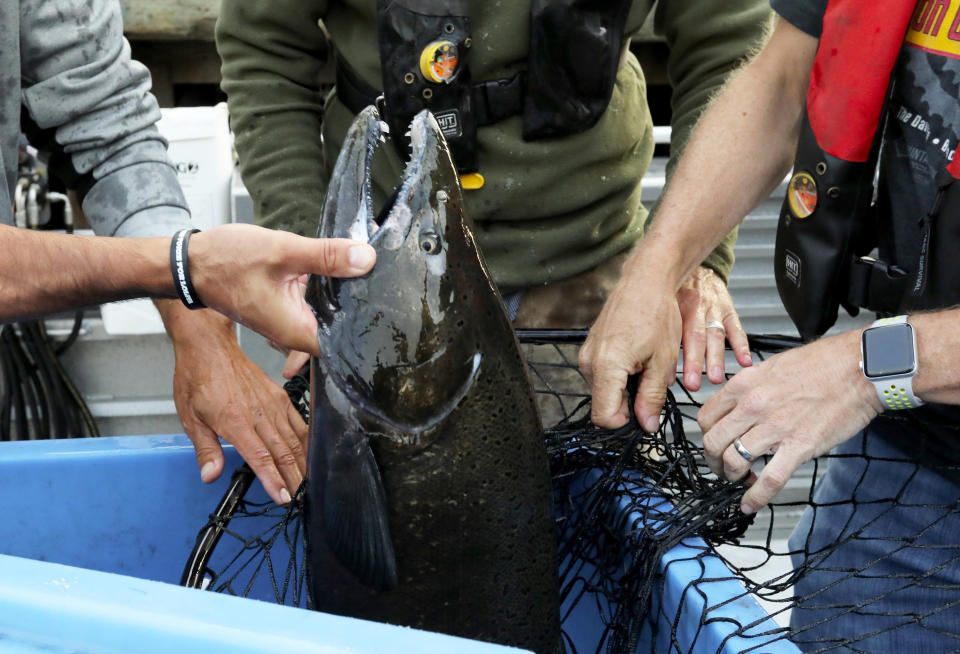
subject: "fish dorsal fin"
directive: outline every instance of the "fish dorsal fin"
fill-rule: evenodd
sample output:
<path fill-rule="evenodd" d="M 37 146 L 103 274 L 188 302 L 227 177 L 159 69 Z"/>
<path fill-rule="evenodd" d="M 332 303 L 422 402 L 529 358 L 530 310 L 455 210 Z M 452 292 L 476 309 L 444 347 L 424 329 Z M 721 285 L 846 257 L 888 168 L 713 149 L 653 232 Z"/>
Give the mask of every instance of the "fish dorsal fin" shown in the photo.
<path fill-rule="evenodd" d="M 367 436 L 356 432 L 347 432 L 339 441 L 338 445 L 329 452 L 323 494 L 323 518 L 328 545 L 345 567 L 358 577 L 362 584 L 379 591 L 394 589 L 398 582 L 397 565 L 389 527 L 386 497 L 378 465 Z"/>

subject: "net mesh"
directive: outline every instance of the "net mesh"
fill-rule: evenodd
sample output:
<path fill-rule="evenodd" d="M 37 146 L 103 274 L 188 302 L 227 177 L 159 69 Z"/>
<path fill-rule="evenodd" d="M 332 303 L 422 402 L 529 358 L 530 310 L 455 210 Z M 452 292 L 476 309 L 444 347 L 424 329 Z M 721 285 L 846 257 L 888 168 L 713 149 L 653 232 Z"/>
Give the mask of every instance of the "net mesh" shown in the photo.
<path fill-rule="evenodd" d="M 568 334 L 526 334 L 524 345 L 545 425 L 545 440 L 553 473 L 564 632 L 570 652 L 813 652 L 960 651 L 960 465 L 916 448 L 916 434 L 933 428 L 908 416 L 884 419 L 830 454 L 806 465 L 769 506 L 750 518 L 738 511 L 744 485 L 718 480 L 705 465 L 695 414 L 707 395 L 687 392 L 679 382 L 669 392 L 659 430 L 648 434 L 634 422 L 614 431 L 592 425 L 588 389 L 576 366 L 576 351 L 583 334 Z M 300 496 L 286 510 L 256 498 L 256 486 L 230 512 L 216 511 L 198 539 L 216 533 L 209 557 L 202 560 L 201 588 L 297 606 L 305 606 Z M 753 338 L 754 360 L 792 344 L 784 339 Z M 306 410 L 305 381 L 301 377 L 287 386 L 292 398 Z"/>

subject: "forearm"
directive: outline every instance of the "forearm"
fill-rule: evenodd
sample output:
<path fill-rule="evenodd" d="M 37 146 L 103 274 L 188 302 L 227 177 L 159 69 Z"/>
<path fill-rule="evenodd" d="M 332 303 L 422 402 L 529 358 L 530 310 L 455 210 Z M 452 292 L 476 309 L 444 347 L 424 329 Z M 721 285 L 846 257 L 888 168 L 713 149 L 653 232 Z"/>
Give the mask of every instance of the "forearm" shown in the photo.
<path fill-rule="evenodd" d="M 926 402 L 933 402 L 960 405 L 960 340 L 957 336 L 956 324 L 960 317 L 960 307 L 943 311 L 911 315 L 909 321 L 915 328 L 918 353 L 918 371 L 913 381 L 913 388 L 916 395 Z"/>
<path fill-rule="evenodd" d="M 176 297 L 169 261 L 169 239 L 114 239 L 31 232 L 0 225 L 0 237 L 5 255 L 0 262 L 0 322 L 36 317 L 44 314 L 145 295 Z"/>
<path fill-rule="evenodd" d="M 770 25 L 771 13 L 767 0 L 701 0 L 693 3 L 663 2 L 658 5 L 655 27 L 666 39 L 670 52 L 667 64 L 668 78 L 672 89 L 671 148 L 667 169 L 667 181 L 671 179 L 696 123 L 734 71 L 745 63 L 762 45 Z M 703 259 L 702 264 L 727 281 L 734 262 L 734 247 L 737 236 L 735 228 Z"/>
<path fill-rule="evenodd" d="M 214 340 L 220 341 L 225 340 L 236 342 L 236 337 L 234 323 L 228 318 L 213 310 L 194 311 L 189 309 L 178 299 L 155 298 L 154 303 L 163 321 L 166 332 L 175 346 L 198 344 L 202 347 L 206 347 Z"/>
<path fill-rule="evenodd" d="M 777 27 L 767 47 L 730 82 L 699 123 L 659 206 L 657 214 L 643 242 L 634 252 L 624 269 L 625 276 L 655 270 L 664 282 L 676 289 L 684 279 L 743 218 L 778 185 L 791 166 L 799 131 L 808 79 L 817 41 L 782 21 Z"/>
<path fill-rule="evenodd" d="M 758 52 L 768 34 L 772 13 L 767 0 L 699 0 L 695 2 L 660 2 L 657 7 L 655 29 L 665 37 L 670 52 L 667 62 L 668 80 L 672 89 L 671 104 L 671 146 L 666 174 L 670 178 L 695 126 L 712 99 L 718 94 L 732 74 Z"/>
<path fill-rule="evenodd" d="M 911 314 L 908 321 L 914 326 L 917 345 L 917 373 L 913 380 L 913 392 L 925 402 L 960 405 L 960 337 L 956 337 L 956 325 L 960 317 L 960 307 L 936 312 Z M 822 339 L 808 347 L 830 345 L 829 354 L 822 356 L 823 365 L 827 366 L 827 361 L 837 361 L 847 377 L 838 383 L 856 390 L 865 403 L 876 411 L 883 409 L 874 389 L 857 365 L 861 358 L 860 345 L 862 330 L 858 329 Z"/>

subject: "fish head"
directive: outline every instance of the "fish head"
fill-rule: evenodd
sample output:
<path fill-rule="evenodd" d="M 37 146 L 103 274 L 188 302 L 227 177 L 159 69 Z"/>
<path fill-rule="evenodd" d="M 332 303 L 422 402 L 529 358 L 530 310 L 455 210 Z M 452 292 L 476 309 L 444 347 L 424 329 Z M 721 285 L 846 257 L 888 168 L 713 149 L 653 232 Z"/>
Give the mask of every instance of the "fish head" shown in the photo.
<path fill-rule="evenodd" d="M 337 279 L 314 276 L 308 282 L 307 297 L 319 321 L 318 337 L 327 384 L 334 383 L 353 406 L 381 422 L 381 427 L 417 434 L 438 424 L 461 402 L 477 376 L 483 359 L 478 332 L 485 316 L 506 321 L 502 304 L 478 254 L 451 155 L 435 118 L 426 110 L 415 117 L 409 129 L 410 156 L 394 194 L 376 217 L 373 211 L 371 169 L 374 153 L 386 137 L 386 126 L 373 106 L 360 113 L 348 133 L 332 177 L 318 235 L 364 241 L 376 248 L 377 264 L 361 278 Z"/>

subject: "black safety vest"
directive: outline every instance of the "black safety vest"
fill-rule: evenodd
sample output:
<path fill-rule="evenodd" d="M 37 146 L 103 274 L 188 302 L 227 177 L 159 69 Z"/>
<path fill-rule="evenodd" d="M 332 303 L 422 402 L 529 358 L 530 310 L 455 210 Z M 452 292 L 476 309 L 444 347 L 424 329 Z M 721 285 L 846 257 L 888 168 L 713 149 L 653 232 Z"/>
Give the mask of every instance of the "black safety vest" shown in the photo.
<path fill-rule="evenodd" d="M 794 170 L 780 216 L 775 253 L 775 271 L 778 290 L 787 312 L 805 339 L 819 337 L 834 324 L 841 304 L 854 316 L 861 307 L 884 314 L 946 307 L 960 302 L 960 199 L 960 157 L 938 176 L 938 192 L 927 215 L 916 217 L 922 223 L 922 246 L 919 260 L 910 272 L 866 256 L 877 244 L 873 202 L 875 177 L 891 78 L 910 20 L 917 4 L 914 0 L 829 0 L 823 19 L 823 29 L 812 71 Z"/>
<path fill-rule="evenodd" d="M 433 112 L 446 137 L 459 172 L 468 174 L 479 169 L 476 141 L 476 128 L 517 115 L 523 116 L 523 138 L 530 140 L 580 133 L 596 125 L 610 102 L 625 40 L 624 31 L 632 0 L 531 0 L 530 48 L 526 71 L 510 79 L 473 82 L 470 72 L 469 55 L 472 44 L 467 0 L 378 0 L 378 35 L 382 75 L 382 95 L 361 81 L 345 61 L 337 61 L 337 95 L 354 113 L 378 100 L 393 134 L 403 135 L 414 115 L 425 108 Z M 399 148 L 407 148 L 402 139 L 394 139 Z"/>

